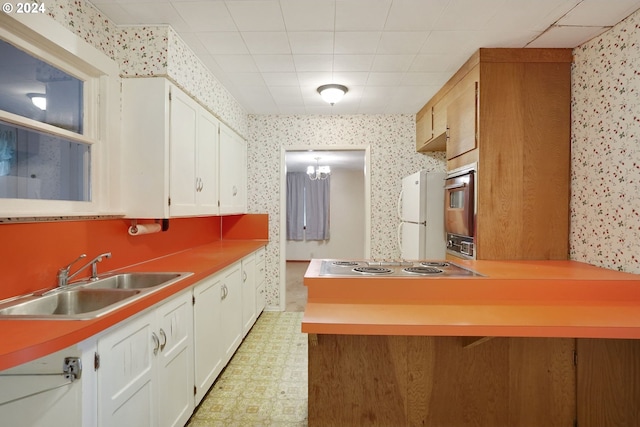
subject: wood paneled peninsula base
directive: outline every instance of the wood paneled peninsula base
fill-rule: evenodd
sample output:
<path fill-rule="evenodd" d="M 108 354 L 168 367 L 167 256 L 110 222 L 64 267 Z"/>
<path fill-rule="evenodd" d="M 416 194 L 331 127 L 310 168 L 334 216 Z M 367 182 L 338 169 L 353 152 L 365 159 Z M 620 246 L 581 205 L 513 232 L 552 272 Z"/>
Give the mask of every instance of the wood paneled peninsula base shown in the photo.
<path fill-rule="evenodd" d="M 486 274 L 485 278 L 463 283 L 459 281 L 395 282 L 330 279 L 320 277 L 313 260 L 305 277 L 309 298 L 301 331 L 309 333 L 309 426 L 404 426 L 473 427 L 561 426 L 574 427 L 640 426 L 640 277 L 567 261 L 503 263 L 475 261 L 473 270 Z M 393 284 L 385 297 L 383 288 Z M 413 299 L 407 297 L 406 292 L 415 294 Z"/>

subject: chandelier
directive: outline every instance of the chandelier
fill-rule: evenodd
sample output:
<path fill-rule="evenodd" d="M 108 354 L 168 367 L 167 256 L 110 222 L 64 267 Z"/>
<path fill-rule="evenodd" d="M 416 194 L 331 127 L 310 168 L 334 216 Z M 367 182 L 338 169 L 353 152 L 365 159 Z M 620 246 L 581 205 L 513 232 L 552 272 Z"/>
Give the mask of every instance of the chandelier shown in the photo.
<path fill-rule="evenodd" d="M 311 180 L 319 180 L 317 179 L 323 180 L 328 178 L 330 174 L 330 166 L 319 166 L 320 157 L 316 157 L 316 166 L 311 165 L 307 167 L 307 174 Z"/>

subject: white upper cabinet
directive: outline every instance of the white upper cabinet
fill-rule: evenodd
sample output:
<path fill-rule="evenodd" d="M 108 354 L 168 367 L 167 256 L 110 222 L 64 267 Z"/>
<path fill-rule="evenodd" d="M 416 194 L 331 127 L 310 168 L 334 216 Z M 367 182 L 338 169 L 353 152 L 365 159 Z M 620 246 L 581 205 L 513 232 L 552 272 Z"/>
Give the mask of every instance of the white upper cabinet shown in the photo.
<path fill-rule="evenodd" d="M 123 205 L 127 216 L 135 218 L 164 218 L 181 216 L 218 215 L 218 148 L 219 122 L 215 117 L 181 90 L 164 78 L 140 78 L 123 80 Z"/>
<path fill-rule="evenodd" d="M 222 123 L 220 126 L 220 139 L 219 143 L 220 149 L 219 175 L 220 189 L 220 214 L 224 214 L 247 213 L 247 202 L 246 198 L 247 190 L 247 185 L 246 142 L 237 134 Z"/>

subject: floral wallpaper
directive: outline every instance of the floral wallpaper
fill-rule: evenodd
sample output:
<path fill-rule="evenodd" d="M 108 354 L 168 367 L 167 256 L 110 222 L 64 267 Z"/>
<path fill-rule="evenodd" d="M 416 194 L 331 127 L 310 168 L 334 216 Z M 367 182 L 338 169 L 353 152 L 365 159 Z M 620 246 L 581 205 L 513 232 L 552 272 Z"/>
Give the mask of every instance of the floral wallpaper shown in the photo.
<path fill-rule="evenodd" d="M 571 177 L 572 181 L 570 255 L 572 259 L 611 269 L 635 273 L 640 273 L 640 48 L 640 10 L 608 31 L 574 50 L 574 65 L 572 75 L 572 152 Z"/>
<path fill-rule="evenodd" d="M 325 148 L 338 145 L 371 146 L 371 256 L 375 258 L 396 258 L 396 203 L 401 184 L 401 178 L 420 169 L 436 171 L 446 171 L 445 153 L 420 154 L 415 151 L 415 115 L 291 116 L 259 116 L 249 115 L 248 168 L 248 205 L 251 212 L 269 214 L 269 244 L 266 252 L 267 264 L 272 269 L 267 276 L 267 305 L 277 306 L 280 300 L 279 289 L 280 241 L 280 184 L 282 147 L 294 147 Z"/>
<path fill-rule="evenodd" d="M 240 105 L 216 79 L 170 26 L 144 26 L 122 27 L 117 26 L 99 12 L 91 3 L 84 0 L 53 0 L 46 5 L 51 17 L 111 58 L 119 63 L 122 78 L 158 76 L 167 77 L 192 96 L 197 99 L 217 117 L 245 138 L 248 132 L 247 113 Z"/>

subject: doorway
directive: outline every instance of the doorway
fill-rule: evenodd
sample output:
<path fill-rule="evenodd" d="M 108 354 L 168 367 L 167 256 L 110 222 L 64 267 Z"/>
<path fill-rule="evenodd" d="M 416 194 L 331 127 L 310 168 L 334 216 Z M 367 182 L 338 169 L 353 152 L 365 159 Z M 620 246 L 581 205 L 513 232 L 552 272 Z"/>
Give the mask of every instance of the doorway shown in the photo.
<path fill-rule="evenodd" d="M 371 216 L 370 199 L 370 146 L 340 146 L 316 147 L 289 147 L 282 149 L 281 161 L 280 248 L 280 309 L 284 311 L 303 311 L 306 300 L 306 289 L 302 284 L 302 277 L 310 259 L 321 258 L 364 259 L 370 256 L 370 220 Z M 330 166 L 330 225 L 329 238 L 325 240 L 287 240 L 286 224 L 287 216 L 287 172 L 305 172 L 310 165 Z"/>

